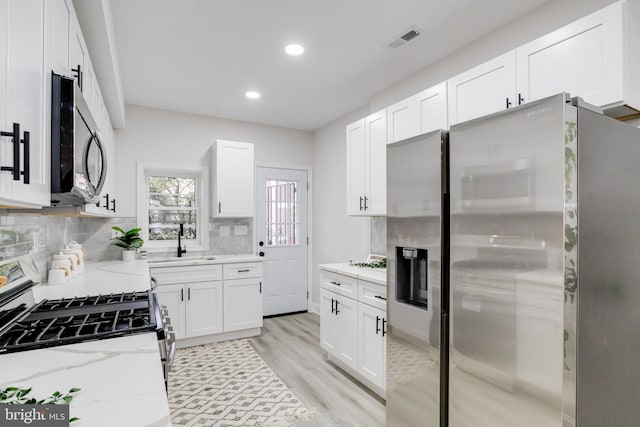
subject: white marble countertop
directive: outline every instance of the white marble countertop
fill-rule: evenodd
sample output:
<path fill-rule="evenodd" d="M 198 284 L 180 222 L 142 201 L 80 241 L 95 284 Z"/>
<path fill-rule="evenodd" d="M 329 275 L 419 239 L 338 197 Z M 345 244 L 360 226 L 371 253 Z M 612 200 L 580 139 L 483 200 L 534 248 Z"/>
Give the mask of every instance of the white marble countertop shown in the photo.
<path fill-rule="evenodd" d="M 320 269 L 349 276 L 358 279 L 386 286 L 387 280 L 386 274 L 387 270 L 386 269 L 362 267 L 352 266 L 348 263 L 334 263 L 330 264 L 323 264 L 319 265 Z"/>
<path fill-rule="evenodd" d="M 232 255 L 210 255 L 212 256 L 199 255 L 185 256 L 180 258 L 176 257 L 149 257 L 147 260 L 151 268 L 171 267 L 193 265 L 205 265 L 226 264 L 252 262 L 262 262 L 263 258 L 253 254 L 236 254 Z"/>
<path fill-rule="evenodd" d="M 45 398 L 55 391 L 65 392 L 74 387 L 82 389 L 74 397 L 70 405 L 70 416 L 81 418 L 72 425 L 78 427 L 114 427 L 171 426 L 170 416 L 155 332 L 123 337 L 7 354 L 0 356 L 2 368 L 0 387 L 15 386 L 33 388 L 31 395 L 38 398 Z"/>
<path fill-rule="evenodd" d="M 70 406 L 70 416 L 80 418 L 74 427 L 115 426 L 130 427 L 153 426 L 171 426 L 170 416 L 156 334 L 152 332 L 129 336 L 0 355 L 0 387 L 14 386 L 33 387 L 33 397 L 46 397 L 56 390 L 65 393 L 72 387 L 83 389 L 76 394 Z M 84 275 L 76 277 L 61 285 L 39 284 L 32 289 L 35 301 L 56 298 L 148 290 L 150 286 L 148 264 L 143 260 L 130 262 L 115 261 L 87 263 Z"/>

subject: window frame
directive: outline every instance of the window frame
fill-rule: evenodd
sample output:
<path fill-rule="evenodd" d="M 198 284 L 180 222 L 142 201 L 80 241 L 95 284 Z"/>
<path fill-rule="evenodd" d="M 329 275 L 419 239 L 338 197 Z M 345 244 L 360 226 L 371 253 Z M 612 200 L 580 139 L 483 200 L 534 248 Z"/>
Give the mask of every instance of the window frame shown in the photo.
<path fill-rule="evenodd" d="M 209 249 L 209 206 L 208 193 L 209 177 L 208 166 L 183 165 L 143 162 L 137 162 L 137 225 L 142 228 L 141 235 L 144 241 L 143 248 L 150 252 L 167 252 L 167 249 L 177 249 L 177 240 L 149 240 L 149 191 L 148 176 L 167 176 L 185 178 L 194 178 L 196 182 L 196 212 L 197 217 L 196 228 L 197 239 L 183 241 L 189 251 L 203 251 Z"/>

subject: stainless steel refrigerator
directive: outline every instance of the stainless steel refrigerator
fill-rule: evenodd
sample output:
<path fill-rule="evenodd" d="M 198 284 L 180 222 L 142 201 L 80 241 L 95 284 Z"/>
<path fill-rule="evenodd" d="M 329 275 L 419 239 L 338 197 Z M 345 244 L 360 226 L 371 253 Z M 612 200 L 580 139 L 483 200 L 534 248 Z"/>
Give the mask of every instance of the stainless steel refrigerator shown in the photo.
<path fill-rule="evenodd" d="M 640 405 L 635 404 L 640 390 L 640 172 L 640 129 L 609 118 L 565 94 L 561 94 L 451 127 L 449 134 L 437 132 L 387 146 L 387 249 L 388 261 L 387 426 L 532 426 L 632 426 L 640 421 Z"/>

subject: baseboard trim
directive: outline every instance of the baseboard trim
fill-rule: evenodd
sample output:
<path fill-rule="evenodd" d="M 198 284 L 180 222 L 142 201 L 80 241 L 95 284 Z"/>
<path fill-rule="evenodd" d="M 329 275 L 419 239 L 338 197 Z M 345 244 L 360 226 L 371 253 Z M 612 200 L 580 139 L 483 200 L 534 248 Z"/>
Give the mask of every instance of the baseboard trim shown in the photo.
<path fill-rule="evenodd" d="M 300 311 L 292 312 L 276 314 L 273 315 L 263 316 L 263 320 L 264 319 L 279 317 L 292 315 L 306 313 L 309 311 L 307 310 L 302 310 Z"/>

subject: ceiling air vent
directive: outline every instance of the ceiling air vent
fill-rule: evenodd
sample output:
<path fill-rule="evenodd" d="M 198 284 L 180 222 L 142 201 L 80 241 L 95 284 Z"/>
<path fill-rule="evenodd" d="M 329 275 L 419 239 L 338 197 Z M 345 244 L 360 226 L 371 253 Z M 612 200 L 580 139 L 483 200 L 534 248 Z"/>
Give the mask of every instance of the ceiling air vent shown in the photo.
<path fill-rule="evenodd" d="M 415 27 L 411 27 L 401 35 L 390 40 L 384 44 L 389 48 L 395 49 L 401 46 L 414 39 L 421 34 L 421 30 Z"/>

